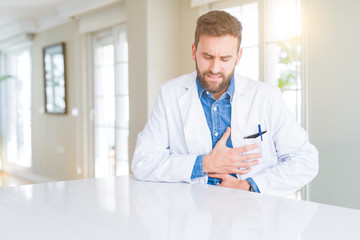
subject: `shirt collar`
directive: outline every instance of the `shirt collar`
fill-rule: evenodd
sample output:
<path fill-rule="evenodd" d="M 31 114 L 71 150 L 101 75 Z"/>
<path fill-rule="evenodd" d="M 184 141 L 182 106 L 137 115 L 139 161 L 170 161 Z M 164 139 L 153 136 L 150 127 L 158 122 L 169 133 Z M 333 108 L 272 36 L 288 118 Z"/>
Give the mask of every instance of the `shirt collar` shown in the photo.
<path fill-rule="evenodd" d="M 226 92 L 224 93 L 228 95 L 230 99 L 230 103 L 232 102 L 233 94 L 234 96 L 235 87 L 234 74 L 231 78 L 230 83 Z M 197 88 L 199 97 L 200 99 L 205 91 L 205 90 L 201 85 L 197 75 L 196 80 Z"/>

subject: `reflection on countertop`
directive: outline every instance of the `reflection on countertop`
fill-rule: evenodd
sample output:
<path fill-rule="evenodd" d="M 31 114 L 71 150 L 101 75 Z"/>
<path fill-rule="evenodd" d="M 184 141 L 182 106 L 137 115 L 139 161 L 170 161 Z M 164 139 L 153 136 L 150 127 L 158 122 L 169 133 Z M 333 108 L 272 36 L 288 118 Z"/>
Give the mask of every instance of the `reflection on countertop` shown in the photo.
<path fill-rule="evenodd" d="M 358 227 L 360 220 L 360 211 L 309 202 L 276 197 L 220 187 L 199 184 L 142 182 L 135 180 L 133 176 L 116 177 L 56 182 L 0 189 L 0 226 L 2 226 L 1 236 L 5 239 L 155 239 L 314 239 L 360 239 L 360 231 Z"/>
<path fill-rule="evenodd" d="M 2 171 L 0 171 L 0 187 L 10 187 L 23 185 L 28 184 L 32 184 L 32 182 L 26 180 L 13 175 Z"/>

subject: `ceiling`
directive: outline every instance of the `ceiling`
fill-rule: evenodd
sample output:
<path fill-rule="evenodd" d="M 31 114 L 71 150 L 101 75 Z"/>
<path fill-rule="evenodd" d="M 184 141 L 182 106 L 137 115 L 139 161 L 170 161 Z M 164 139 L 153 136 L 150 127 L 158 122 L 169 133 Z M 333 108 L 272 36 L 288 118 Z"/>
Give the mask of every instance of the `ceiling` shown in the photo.
<path fill-rule="evenodd" d="M 43 15 L 43 14 L 51 12 L 56 12 L 56 8 L 57 4 L 61 4 L 61 2 L 65 2 L 67 0 L 10 0 L 12 1 L 6 0 L 0 0 L 0 26 L 18 19 L 28 19 Z"/>
<path fill-rule="evenodd" d="M 120 0 L 0 0 L 0 40 L 13 36 L 20 33 L 35 33 L 55 26 L 71 20 L 72 18 L 93 10 L 115 2 L 125 2 Z"/>

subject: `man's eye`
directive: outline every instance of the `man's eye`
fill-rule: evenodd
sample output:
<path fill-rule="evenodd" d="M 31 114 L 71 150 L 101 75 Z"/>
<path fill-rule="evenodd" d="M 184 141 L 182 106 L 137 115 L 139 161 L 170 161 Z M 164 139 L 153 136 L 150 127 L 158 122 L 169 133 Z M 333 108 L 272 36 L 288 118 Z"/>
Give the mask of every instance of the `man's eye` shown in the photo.
<path fill-rule="evenodd" d="M 212 59 L 212 57 L 210 56 L 204 56 L 204 58 L 208 60 Z"/>
<path fill-rule="evenodd" d="M 222 58 L 221 60 L 224 62 L 227 62 L 231 59 L 229 58 Z"/>

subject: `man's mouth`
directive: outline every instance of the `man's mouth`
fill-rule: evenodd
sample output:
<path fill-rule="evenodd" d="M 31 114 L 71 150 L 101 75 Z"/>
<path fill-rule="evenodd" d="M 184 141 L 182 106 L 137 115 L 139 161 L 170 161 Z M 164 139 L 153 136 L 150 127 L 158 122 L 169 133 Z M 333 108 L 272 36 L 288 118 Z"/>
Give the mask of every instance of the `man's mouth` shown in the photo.
<path fill-rule="evenodd" d="M 222 75 L 219 75 L 207 74 L 207 77 L 211 79 L 212 80 L 217 80 L 222 78 Z"/>

